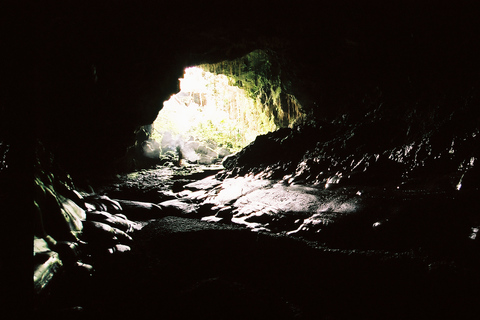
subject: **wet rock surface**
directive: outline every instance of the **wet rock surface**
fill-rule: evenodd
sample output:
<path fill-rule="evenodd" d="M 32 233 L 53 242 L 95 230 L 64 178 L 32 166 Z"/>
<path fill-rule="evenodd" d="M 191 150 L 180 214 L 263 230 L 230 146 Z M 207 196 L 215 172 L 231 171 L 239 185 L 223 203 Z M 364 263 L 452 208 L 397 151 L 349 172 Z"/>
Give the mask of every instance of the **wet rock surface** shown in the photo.
<path fill-rule="evenodd" d="M 219 319 L 411 319 L 468 319 L 475 315 L 480 297 L 476 289 L 480 283 L 478 272 L 480 264 L 477 239 L 478 211 L 475 194 L 463 192 L 449 193 L 420 190 L 408 191 L 351 186 L 331 188 L 302 184 L 290 184 L 284 180 L 268 180 L 252 175 L 217 180 L 214 175 L 204 178 L 197 172 L 192 175 L 184 175 L 178 192 L 172 191 L 158 202 L 138 202 L 139 198 L 147 199 L 156 187 L 143 185 L 135 189 L 128 183 L 133 176 L 125 175 L 111 185 L 105 185 L 102 200 L 118 202 L 128 220 L 137 225 L 130 233 L 129 250 L 119 250 L 113 254 L 96 255 L 94 263 L 96 273 L 80 286 L 73 278 L 58 286 L 40 316 L 51 314 L 62 317 L 98 319 L 102 318 L 141 319 L 156 317 L 168 319 L 208 318 Z M 138 204 L 148 212 L 153 208 L 161 214 L 145 217 L 139 222 L 138 216 L 130 215 L 126 203 Z M 163 193 L 167 189 L 158 178 L 158 171 L 142 172 L 144 181 L 148 181 L 149 173 Z M 114 194 L 121 194 L 137 200 L 129 202 L 113 198 Z M 169 184 L 176 175 L 170 171 Z"/>
<path fill-rule="evenodd" d="M 286 235 L 293 235 L 317 241 L 326 242 L 336 247 L 377 248 L 392 249 L 416 246 L 443 249 L 466 245 L 472 227 L 478 223 L 478 215 L 477 192 L 472 192 L 417 190 L 405 190 L 369 187 L 339 186 L 326 188 L 316 185 L 289 184 L 284 180 L 267 180 L 253 174 L 241 177 L 229 178 L 221 181 L 211 177 L 183 186 L 189 190 L 178 193 L 177 208 L 192 206 L 204 209 L 201 213 L 197 211 L 194 216 L 204 216 L 201 220 L 239 224 L 255 231 L 263 231 Z M 191 210 L 185 210 L 182 214 L 187 217 L 192 214 Z"/>

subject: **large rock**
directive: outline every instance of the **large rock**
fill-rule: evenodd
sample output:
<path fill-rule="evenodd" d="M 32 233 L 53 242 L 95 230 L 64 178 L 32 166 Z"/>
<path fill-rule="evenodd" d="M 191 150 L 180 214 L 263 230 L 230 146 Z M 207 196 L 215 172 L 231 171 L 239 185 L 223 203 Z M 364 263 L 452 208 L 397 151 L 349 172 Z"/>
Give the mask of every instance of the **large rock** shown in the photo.
<path fill-rule="evenodd" d="M 196 204 L 189 203 L 185 201 L 174 199 L 175 200 L 170 200 L 159 203 L 158 205 L 163 211 L 169 215 L 195 215 L 198 211 L 199 206 Z"/>
<path fill-rule="evenodd" d="M 156 204 L 147 202 L 127 200 L 121 199 L 117 199 L 115 200 L 122 205 L 123 211 L 122 211 L 129 219 L 134 220 L 147 220 L 152 219 L 159 218 L 165 215 L 161 207 Z"/>

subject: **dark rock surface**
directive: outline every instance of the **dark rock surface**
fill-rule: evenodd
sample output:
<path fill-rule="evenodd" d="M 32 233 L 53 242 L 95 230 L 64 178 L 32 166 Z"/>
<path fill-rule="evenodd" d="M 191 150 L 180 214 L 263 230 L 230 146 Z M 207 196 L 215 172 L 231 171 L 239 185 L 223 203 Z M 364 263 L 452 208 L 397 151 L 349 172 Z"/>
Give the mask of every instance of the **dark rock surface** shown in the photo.
<path fill-rule="evenodd" d="M 184 185 L 184 190 L 174 194 L 175 199 L 159 202 L 163 217 L 150 216 L 131 232 L 130 250 L 119 250 L 112 254 L 97 254 L 91 259 L 95 268 L 93 275 L 80 284 L 74 272 L 56 278 L 50 298 L 37 311 L 37 316 L 99 319 L 107 317 L 148 319 L 154 316 L 168 319 L 209 318 L 220 319 L 367 319 L 469 319 L 477 313 L 480 258 L 478 254 L 478 202 L 475 194 L 457 191 L 453 193 L 346 187 L 328 188 L 310 185 L 293 184 L 248 175 L 221 181 L 212 176 Z M 124 195 L 145 197 L 143 185 L 135 189 L 128 188 Z M 124 175 L 123 182 L 108 190 L 118 194 L 120 186 L 127 187 L 132 175 Z M 124 202 L 96 196 L 104 201 Z M 158 177 L 158 170 L 151 170 L 152 177 Z M 128 207 L 122 210 L 129 217 Z M 145 180 L 149 172 L 143 171 Z"/>
<path fill-rule="evenodd" d="M 235 226 L 211 223 L 179 217 L 166 217 L 152 222 L 134 234 L 135 242 L 132 252 L 108 257 L 98 265 L 95 278 L 79 292 L 79 287 L 65 286 L 58 292 L 60 299 L 56 300 L 63 309 L 47 309 L 47 315 L 95 319 L 113 318 L 126 319 L 145 319 L 153 317 L 168 319 L 210 318 L 215 319 L 349 319 L 353 318 L 366 319 L 466 319 L 476 313 L 478 273 L 449 260 L 436 260 L 426 256 L 420 251 L 409 250 L 396 252 L 363 250 L 335 250 L 292 238 L 252 232 Z M 81 303 L 82 309 L 74 308 L 76 303 Z"/>
<path fill-rule="evenodd" d="M 177 194 L 177 211 L 181 216 L 201 218 L 205 221 L 231 223 L 244 226 L 254 231 L 294 236 L 317 241 L 333 248 L 358 249 L 406 250 L 408 248 L 420 248 L 435 253 L 473 258 L 478 256 L 475 252 L 476 243 L 470 237 L 480 220 L 478 200 L 478 192 L 463 191 L 401 190 L 397 188 L 385 188 L 362 186 L 334 186 L 295 184 L 290 184 L 283 180 L 262 179 L 260 174 L 227 179 L 220 181 L 211 177 L 186 185 L 189 190 Z M 189 210 L 182 210 L 183 207 L 188 208 L 194 207 L 198 209 L 194 214 Z"/>

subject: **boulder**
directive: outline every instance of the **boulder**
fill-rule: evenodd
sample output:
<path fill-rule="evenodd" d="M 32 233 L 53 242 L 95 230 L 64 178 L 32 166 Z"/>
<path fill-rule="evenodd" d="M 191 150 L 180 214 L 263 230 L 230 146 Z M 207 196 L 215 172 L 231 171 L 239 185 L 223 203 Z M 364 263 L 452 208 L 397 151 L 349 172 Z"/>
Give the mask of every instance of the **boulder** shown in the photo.
<path fill-rule="evenodd" d="M 194 150 L 196 153 L 201 144 L 201 142 L 192 140 L 185 143 L 184 148 L 188 150 L 189 149 Z"/>
<path fill-rule="evenodd" d="M 159 203 L 158 206 L 162 209 L 164 213 L 168 213 L 168 215 L 189 215 L 196 214 L 198 211 L 199 205 L 191 203 L 177 199 L 173 200 L 170 200 Z"/>
<path fill-rule="evenodd" d="M 123 212 L 129 219 L 134 220 L 146 220 L 158 218 L 163 217 L 164 213 L 161 207 L 156 204 L 151 203 L 147 202 L 136 201 L 116 199 L 116 201 L 123 207 Z"/>
<path fill-rule="evenodd" d="M 217 156 L 213 156 L 202 154 L 201 154 L 199 159 L 196 161 L 200 164 L 205 165 L 209 165 L 215 163 L 217 159 Z"/>
<path fill-rule="evenodd" d="M 218 153 L 218 158 L 222 159 L 226 157 L 227 156 L 231 155 L 233 153 L 228 149 L 223 147 L 219 149 L 218 148 L 217 155 Z"/>

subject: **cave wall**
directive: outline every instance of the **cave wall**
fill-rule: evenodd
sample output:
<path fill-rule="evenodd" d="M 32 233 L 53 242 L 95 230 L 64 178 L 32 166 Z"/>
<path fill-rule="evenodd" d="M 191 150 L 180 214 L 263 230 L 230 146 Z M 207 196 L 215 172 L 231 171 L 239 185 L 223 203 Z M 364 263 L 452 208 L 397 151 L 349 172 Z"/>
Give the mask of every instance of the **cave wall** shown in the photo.
<path fill-rule="evenodd" d="M 256 49 L 268 50 L 280 63 L 283 77 L 292 83 L 292 92 L 311 117 L 332 121 L 341 115 L 354 113 L 360 118 L 379 105 L 369 103 L 378 92 L 382 92 L 382 100 L 394 113 L 416 104 L 418 108 L 436 105 L 451 109 L 471 93 L 478 84 L 480 44 L 476 8 L 466 3 L 444 4 L 426 0 L 420 4 L 410 1 L 394 4 L 373 1 L 361 4 L 350 1 L 323 1 L 299 5 L 286 2 L 247 1 L 228 5 L 219 1 L 204 3 L 166 3 L 155 1 L 107 1 L 103 2 L 65 3 L 45 2 L 34 7 L 35 103 L 33 110 L 34 136 L 46 146 L 66 169 L 80 174 L 113 170 L 135 141 L 135 133 L 141 126 L 153 122 L 165 99 L 178 90 L 178 80 L 186 66 L 237 58 Z"/>

